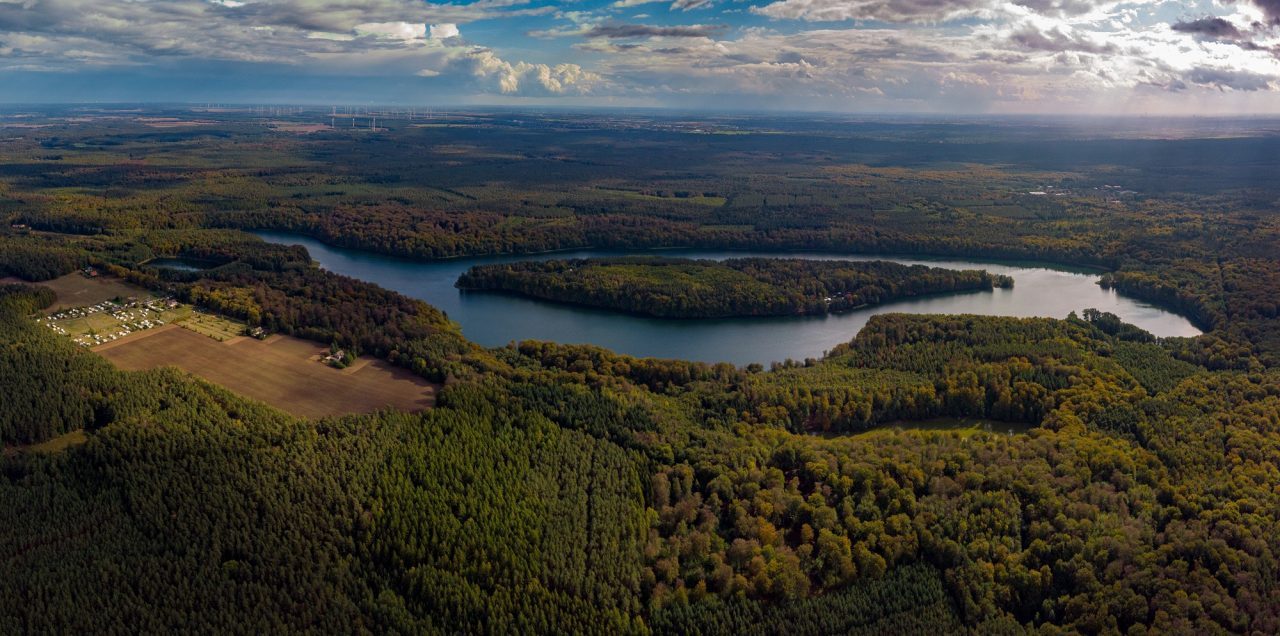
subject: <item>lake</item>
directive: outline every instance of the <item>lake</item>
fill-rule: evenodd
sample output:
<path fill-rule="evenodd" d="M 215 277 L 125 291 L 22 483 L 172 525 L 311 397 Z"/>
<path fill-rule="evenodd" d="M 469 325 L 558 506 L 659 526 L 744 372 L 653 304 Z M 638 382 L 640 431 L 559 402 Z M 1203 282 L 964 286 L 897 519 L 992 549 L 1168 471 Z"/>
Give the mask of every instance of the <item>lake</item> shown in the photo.
<path fill-rule="evenodd" d="M 466 338 L 485 346 L 500 346 L 512 341 L 535 340 L 592 344 L 630 355 L 742 364 L 819 357 L 836 345 L 851 340 L 872 315 L 895 312 L 925 314 L 971 314 L 1061 318 L 1089 307 L 1112 313 L 1158 336 L 1193 336 L 1201 333 L 1186 318 L 1097 286 L 1098 274 L 1039 264 L 981 262 L 961 259 L 686 249 L 624 252 L 597 250 L 578 250 L 539 255 L 466 258 L 438 261 L 416 261 L 330 246 L 300 235 L 263 231 L 254 233 L 269 242 L 304 246 L 323 269 L 373 283 L 429 303 L 443 310 L 460 325 Z M 1015 288 L 902 300 L 839 315 L 701 320 L 668 320 L 642 317 L 487 292 L 462 292 L 453 286 L 459 275 L 474 265 L 529 260 L 615 256 L 626 254 L 718 259 L 754 256 L 854 260 L 883 260 L 956 269 L 981 269 L 1015 278 Z"/>

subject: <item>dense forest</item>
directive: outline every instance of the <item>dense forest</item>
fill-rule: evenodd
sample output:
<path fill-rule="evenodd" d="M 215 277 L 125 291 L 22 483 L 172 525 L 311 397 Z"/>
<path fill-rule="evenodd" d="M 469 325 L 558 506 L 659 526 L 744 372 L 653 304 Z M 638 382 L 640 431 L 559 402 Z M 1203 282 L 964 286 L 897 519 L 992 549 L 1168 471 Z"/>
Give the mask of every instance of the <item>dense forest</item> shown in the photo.
<path fill-rule="evenodd" d="M 722 136 L 624 131 L 569 117 L 522 127 L 494 113 L 453 129 L 397 129 L 398 136 L 286 135 L 234 117 L 207 128 L 157 131 L 121 120 L 52 119 L 0 147 L 0 274 L 36 283 L 87 266 L 243 321 L 388 360 L 442 383 L 435 408 L 416 414 L 390 412 L 302 421 L 173 369 L 127 373 L 30 319 L 55 300 L 46 288 L 5 280 L 0 291 L 0 632 L 687 633 L 1280 633 L 1280 355 L 1277 184 L 1193 164 L 1247 150 L 1267 170 L 1280 140 L 1109 140 L 1103 132 L 1045 147 L 1043 133 L 1008 132 L 995 143 L 969 143 L 991 131 L 946 128 L 945 143 L 909 126 Z M 1039 258 L 1108 268 L 1103 283 L 1191 315 L 1207 332 L 1196 338 L 1158 338 L 1099 310 L 1052 318 L 880 315 L 823 358 L 745 366 L 625 357 L 597 347 L 529 341 L 483 350 L 432 305 L 314 267 L 304 249 L 264 244 L 241 227 L 288 229 L 396 255 L 436 256 L 601 245 L 774 247 Z M 731 270 L 754 281 L 817 280 L 824 265 L 755 264 Z M 872 293 L 858 276 L 801 294 Z M 147 265 L 155 258 L 195 258 L 208 268 L 184 272 Z M 983 424 L 975 429 L 922 426 L 947 418 Z M 868 264 L 873 278 L 908 284 L 892 270 Z M 1067 194 L 1048 197 L 1019 194 L 1048 183 Z M 648 152 L 615 152 L 617 140 L 647 143 Z M 1143 193 L 1122 196 L 1098 188 L 1118 181 Z M 623 271 L 671 266 L 623 260 Z"/>
<path fill-rule="evenodd" d="M 642 257 L 532 261 L 471 267 L 456 283 L 462 289 L 512 292 L 541 299 L 580 304 L 666 318 L 702 318 L 820 314 L 835 313 L 919 295 L 985 290 L 1013 286 L 1012 278 L 974 270 L 961 271 L 881 261 L 868 262 L 762 258 L 730 259 L 721 261 Z"/>

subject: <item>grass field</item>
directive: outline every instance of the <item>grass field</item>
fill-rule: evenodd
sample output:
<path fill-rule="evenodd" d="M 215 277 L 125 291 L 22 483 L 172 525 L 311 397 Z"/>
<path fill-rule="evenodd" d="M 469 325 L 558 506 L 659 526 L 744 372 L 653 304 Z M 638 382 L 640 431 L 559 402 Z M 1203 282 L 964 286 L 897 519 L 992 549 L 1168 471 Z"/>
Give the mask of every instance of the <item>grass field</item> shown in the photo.
<path fill-rule="evenodd" d="M 187 315 L 176 322 L 180 326 L 220 342 L 226 341 L 242 335 L 245 328 L 244 324 L 219 316 L 197 311 L 189 311 Z"/>
<path fill-rule="evenodd" d="M 981 432 L 1011 434 L 1018 434 L 1025 433 L 1031 428 L 1024 424 L 998 421 L 979 418 L 962 418 L 945 417 L 928 420 L 910 422 L 904 421 L 890 422 L 867 431 L 854 434 L 867 436 L 874 435 L 879 435 L 902 430 L 934 431 L 939 432 L 953 432 L 962 437 L 968 437 Z"/>
<path fill-rule="evenodd" d="M 79 445 L 88 441 L 88 437 L 83 429 L 78 429 L 37 444 L 8 447 L 4 449 L 3 454 L 8 457 L 22 453 L 56 453 L 70 447 Z"/>
<path fill-rule="evenodd" d="M 63 309 L 93 305 L 116 298 L 145 297 L 151 295 L 147 291 L 118 279 L 109 277 L 88 278 L 79 273 L 73 273 L 38 284 L 52 289 L 58 295 L 54 305 L 47 309 L 45 313 L 53 313 Z"/>
<path fill-rule="evenodd" d="M 170 326 L 135 333 L 130 337 L 93 349 L 123 369 L 135 370 L 174 366 L 248 397 L 262 401 L 295 415 L 310 418 L 376 411 L 385 408 L 409 411 L 421 410 L 434 405 L 436 387 L 407 371 L 380 360 L 363 360 L 347 370 L 332 369 L 318 360 L 328 349 L 306 340 L 277 335 L 262 341 L 247 337 L 221 342 L 189 330 Z"/>
<path fill-rule="evenodd" d="M 227 341 L 242 335 L 246 324 L 198 310 L 186 304 L 173 304 L 171 300 L 157 297 L 148 291 L 111 278 L 88 278 L 77 273 L 40 284 L 54 289 L 59 299 L 39 321 L 83 346 L 95 346 L 127 337 L 137 332 L 173 323 L 220 342 Z"/>
<path fill-rule="evenodd" d="M 147 296 L 135 301 L 126 301 L 122 304 L 111 301 L 104 301 L 95 305 L 71 307 L 37 320 L 59 334 L 69 337 L 74 342 L 83 346 L 96 346 L 125 337 L 137 332 L 166 325 L 197 320 L 201 321 L 193 330 L 221 341 L 227 339 L 226 332 L 234 330 L 237 335 L 244 327 L 225 319 L 196 312 L 190 306 L 179 304 L 172 306 L 165 300 Z"/>

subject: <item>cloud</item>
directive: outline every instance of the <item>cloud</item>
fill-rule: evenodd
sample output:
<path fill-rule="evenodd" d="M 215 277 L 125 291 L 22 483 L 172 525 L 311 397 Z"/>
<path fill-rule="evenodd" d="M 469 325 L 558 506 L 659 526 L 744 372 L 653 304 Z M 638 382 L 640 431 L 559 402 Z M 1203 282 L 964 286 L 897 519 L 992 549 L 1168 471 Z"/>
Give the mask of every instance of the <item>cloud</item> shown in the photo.
<path fill-rule="evenodd" d="M 463 47 L 442 50 L 430 67 L 417 71 L 420 77 L 463 79 L 483 91 L 515 96 L 551 96 L 584 95 L 591 93 L 593 88 L 602 82 L 601 76 L 576 64 L 559 64 L 553 65 L 504 60 L 493 50 L 482 47 Z"/>
<path fill-rule="evenodd" d="M 674 0 L 670 6 L 670 10 L 676 10 L 687 11 L 709 7 L 713 2 L 713 0 Z"/>
<path fill-rule="evenodd" d="M 355 25 L 354 30 L 357 35 L 369 35 L 380 38 L 399 40 L 413 40 L 425 37 L 426 31 L 425 25 L 405 22 L 385 22 L 383 23 L 367 23 Z"/>
<path fill-rule="evenodd" d="M 1147 86 L 1206 95 L 1255 93 L 1280 87 L 1280 59 L 1270 49 L 1253 51 L 1233 43 L 1193 40 L 1152 15 L 1145 23 L 1132 5 L 1093 4 L 1093 12 L 1066 16 L 1071 7 L 1060 2 L 1049 9 L 1065 13 L 1055 16 L 1039 16 L 1022 7 L 963 24 L 851 26 L 797 31 L 747 27 L 735 30 L 735 37 L 687 38 L 677 46 L 644 39 L 624 40 L 626 48 L 615 42 L 596 41 L 579 47 L 608 55 L 596 68 L 614 87 L 686 100 L 715 95 L 740 95 L 744 104 L 770 100 L 842 109 L 908 109 L 1097 111 L 1129 99 L 1201 99 L 1151 92 Z"/>
<path fill-rule="evenodd" d="M 1106 4 L 1090 0 L 1018 0 L 1012 4 L 1032 10 L 1035 14 L 1054 16 L 1077 16 L 1086 14 L 1097 9 L 1101 5 Z"/>
<path fill-rule="evenodd" d="M 1060 26 L 1042 31 L 1030 25 L 1025 25 L 1012 34 L 1010 40 L 1025 48 L 1039 51 L 1054 52 L 1064 52 L 1071 51 L 1091 53 L 1115 53 L 1118 47 L 1110 43 L 1099 43 L 1077 33 L 1067 32 Z"/>
<path fill-rule="evenodd" d="M 1272 25 L 1280 24 L 1280 0 L 1252 0 L 1251 4 L 1262 10 Z"/>
<path fill-rule="evenodd" d="M 1219 68 L 1197 67 L 1185 74 L 1185 79 L 1191 83 L 1208 86 L 1222 90 L 1229 90 L 1249 92 L 1271 89 L 1273 80 L 1275 79 L 1246 71 Z"/>
<path fill-rule="evenodd" d="M 433 24 L 429 26 L 429 37 L 434 40 L 442 40 L 461 36 L 460 32 L 456 24 L 450 23 L 443 23 L 439 24 Z"/>
<path fill-rule="evenodd" d="M 1221 17 L 1206 17 L 1190 21 L 1181 21 L 1170 25 L 1173 31 L 1218 39 L 1234 40 L 1243 37 L 1242 32 L 1232 23 Z"/>
<path fill-rule="evenodd" d="M 214 68 L 229 61 L 251 77 L 255 65 L 301 78 L 346 75 L 407 78 L 387 84 L 484 100 L 475 94 L 606 99 L 703 100 L 714 108 L 724 105 L 724 95 L 753 96 L 742 104 L 780 103 L 889 108 L 967 108 L 1035 104 L 1055 109 L 1122 104 L 1133 95 L 1187 100 L 1234 94 L 1259 96 L 1280 84 L 1280 0 L 1207 0 L 1196 5 L 1234 13 L 1172 20 L 1170 0 L 767 0 L 755 6 L 711 0 L 618 0 L 577 10 L 524 0 L 121 0 L 0 0 L 0 73 L 17 70 L 97 73 L 105 68 L 131 69 L 149 66 L 158 74 L 183 66 Z M 660 3 L 668 8 L 658 25 L 608 21 L 631 7 Z M 512 40 L 531 27 L 520 19 L 534 15 L 555 16 L 527 34 L 547 41 Z M 534 50 L 520 55 L 482 45 L 515 41 Z M 459 31 L 486 34 L 492 42 L 467 42 Z M 767 24 L 732 13 L 749 11 L 773 20 Z M 486 19 L 484 31 L 466 26 Z M 658 22 L 632 15 L 630 22 Z"/>
<path fill-rule="evenodd" d="M 1157 2 L 1157 0 L 1051 0 L 778 0 L 764 6 L 752 6 L 750 12 L 778 19 L 789 19 L 822 22 L 855 21 L 873 20 L 894 23 L 938 24 L 973 18 L 995 20 L 1004 17 L 1029 15 L 1058 18 L 1079 18 L 1105 14 L 1123 3 L 1135 5 Z"/>
<path fill-rule="evenodd" d="M 601 76 L 576 64 L 539 64 L 501 58 L 497 52 L 462 41 L 458 24 L 481 18 L 545 13 L 549 8 L 525 8 L 526 0 L 482 0 L 466 5 L 428 3 L 417 0 L 262 0 L 255 1 L 155 0 L 140 3 L 127 0 L 48 0 L 17 3 L 0 0 L 0 66 L 6 70 L 25 69 L 74 71 L 90 66 L 121 66 L 153 64 L 162 59 L 288 64 L 320 73 L 375 73 L 379 75 L 430 78 L 429 83 L 452 82 L 455 91 L 461 86 L 506 95 L 583 95 L 601 82 Z"/>
<path fill-rule="evenodd" d="M 511 7 L 527 0 L 482 0 L 468 4 L 437 4 L 415 0 L 299 0 L 215 1 L 195 0 L 27 0 L 20 2 L 0 1 L 0 40 L 19 36 L 42 39 L 41 45 L 25 49 L 25 56 L 38 57 L 49 66 L 63 65 L 73 71 L 78 60 L 70 54 L 74 51 L 95 51 L 104 62 L 125 65 L 176 57 L 220 60 L 298 64 L 307 59 L 323 59 L 327 64 L 344 60 L 356 64 L 363 55 L 371 64 L 384 60 L 388 51 L 411 49 L 425 39 L 428 23 L 441 27 L 483 19 L 526 16 L 555 10 L 550 7 Z"/>
<path fill-rule="evenodd" d="M 977 15 L 993 8 L 991 0 L 780 0 L 762 7 L 752 6 L 750 12 L 778 19 L 794 19 L 810 21 L 838 21 L 871 20 L 900 23 L 938 23 Z"/>
<path fill-rule="evenodd" d="M 637 24 L 612 23 L 594 26 L 582 34 L 589 38 L 604 38 L 615 39 L 653 37 L 673 37 L 677 38 L 698 37 L 708 37 L 724 29 L 714 25 L 656 26 Z"/>

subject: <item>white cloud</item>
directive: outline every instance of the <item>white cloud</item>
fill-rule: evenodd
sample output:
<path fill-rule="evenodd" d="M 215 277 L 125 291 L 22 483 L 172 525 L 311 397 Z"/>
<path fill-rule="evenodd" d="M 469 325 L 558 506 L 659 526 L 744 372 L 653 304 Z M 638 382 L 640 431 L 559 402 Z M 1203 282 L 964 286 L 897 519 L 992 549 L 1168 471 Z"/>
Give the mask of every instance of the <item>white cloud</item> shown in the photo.
<path fill-rule="evenodd" d="M 430 24 L 429 31 L 429 37 L 434 40 L 441 40 L 460 36 L 460 32 L 457 25 L 453 23 Z"/>
<path fill-rule="evenodd" d="M 891 22 L 925 22 L 934 23 L 979 15 L 994 8 L 992 0 L 779 0 L 763 6 L 751 6 L 751 12 L 774 18 L 813 21 L 836 21 L 877 20 Z"/>
<path fill-rule="evenodd" d="M 691 11 L 692 10 L 705 8 L 711 6 L 714 0 L 674 0 L 670 6 L 671 10 Z"/>
<path fill-rule="evenodd" d="M 482 89 L 491 90 L 507 95 L 544 96 L 579 95 L 589 94 L 602 80 L 600 76 L 576 64 L 561 64 L 553 65 L 529 63 L 522 61 L 508 62 L 489 49 L 474 47 L 450 52 L 437 61 L 438 66 L 419 71 L 418 75 L 426 77 L 461 76 L 468 78 Z"/>
<path fill-rule="evenodd" d="M 1280 89 L 1280 29 L 1255 27 L 1271 15 L 1252 0 L 1199 5 L 1223 15 L 1172 14 L 1173 1 L 1120 0 L 767 0 L 749 10 L 772 19 L 768 27 L 734 28 L 728 3 L 711 0 L 617 0 L 604 9 L 569 11 L 512 0 L 439 3 L 411 0 L 0 0 L 0 70 L 77 70 L 137 66 L 182 59 L 288 64 L 320 73 L 369 73 L 425 78 L 422 84 L 462 86 L 489 94 L 559 96 L 705 95 L 709 104 L 724 103 L 723 95 L 744 95 L 802 103 L 814 100 L 911 104 L 970 105 L 1037 103 L 1060 109 L 1095 102 L 1101 94 L 1179 92 L 1180 96 L 1227 93 L 1255 95 Z M 463 41 L 459 28 L 482 18 L 519 33 L 528 28 L 518 18 L 550 13 L 563 22 L 528 34 L 558 40 L 540 45 L 539 63 L 515 60 L 509 53 Z M 611 22 L 620 9 L 660 2 L 669 8 L 655 26 Z M 694 21 L 679 10 L 705 8 Z"/>
<path fill-rule="evenodd" d="M 424 24 L 414 24 L 406 22 L 384 22 L 382 23 L 367 23 L 356 25 L 354 31 L 359 35 L 370 35 L 375 37 L 396 40 L 409 40 L 422 39 L 426 33 L 426 28 Z"/>

